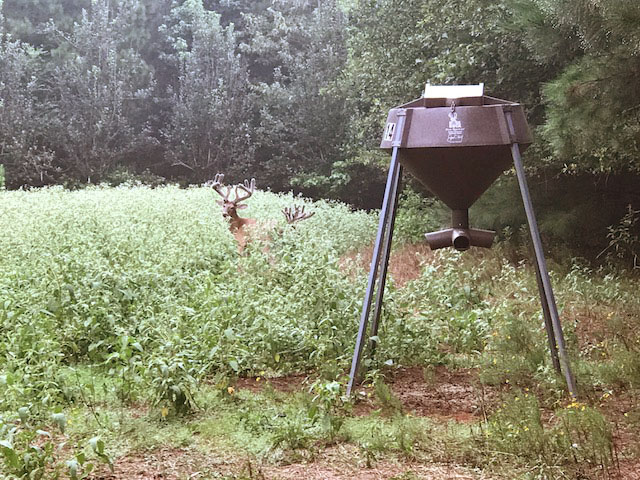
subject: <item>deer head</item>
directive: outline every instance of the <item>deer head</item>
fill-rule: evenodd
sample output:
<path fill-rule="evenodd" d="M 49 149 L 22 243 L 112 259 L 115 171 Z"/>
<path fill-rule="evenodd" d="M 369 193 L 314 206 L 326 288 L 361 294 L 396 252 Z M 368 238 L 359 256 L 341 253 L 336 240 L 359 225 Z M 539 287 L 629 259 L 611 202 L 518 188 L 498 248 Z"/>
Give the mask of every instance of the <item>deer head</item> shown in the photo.
<path fill-rule="evenodd" d="M 222 216 L 226 219 L 236 220 L 241 218 L 237 215 L 237 210 L 247 208 L 246 204 L 241 203 L 251 197 L 255 189 L 255 179 L 251 179 L 251 181 L 245 180 L 243 184 L 239 184 L 235 186 L 225 186 L 222 182 L 224 178 L 224 174 L 217 174 L 211 184 L 212 188 L 214 188 L 223 199 L 216 202 L 222 207 Z M 230 197 L 233 193 L 233 198 Z"/>
<path fill-rule="evenodd" d="M 313 216 L 316 212 L 305 213 L 305 206 L 298 206 L 294 205 L 291 207 L 285 207 L 282 211 L 288 224 L 293 224 L 296 222 L 304 220 L 309 218 Z"/>

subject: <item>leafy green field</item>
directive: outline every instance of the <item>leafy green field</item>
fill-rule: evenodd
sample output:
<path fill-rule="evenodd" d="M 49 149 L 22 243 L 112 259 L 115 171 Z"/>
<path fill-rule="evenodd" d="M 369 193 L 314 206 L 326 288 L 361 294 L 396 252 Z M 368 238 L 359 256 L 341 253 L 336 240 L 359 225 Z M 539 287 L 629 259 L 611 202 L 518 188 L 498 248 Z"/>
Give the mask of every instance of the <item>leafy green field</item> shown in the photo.
<path fill-rule="evenodd" d="M 591 270 L 576 260 L 553 268 L 553 279 L 582 396 L 575 402 L 569 400 L 548 359 L 533 272 L 521 259 L 523 254 L 503 243 L 490 252 L 430 253 L 402 243 L 434 220 L 409 201 L 399 220 L 398 262 L 410 257 L 418 265 L 408 282 L 390 281 L 376 359 L 366 361 L 369 373 L 356 402 L 343 396 L 366 279 L 364 251 L 374 237 L 377 215 L 351 211 L 342 204 L 316 202 L 309 206 L 317 215 L 293 227 L 285 223 L 280 208 L 306 200 L 257 191 L 244 214 L 260 221 L 245 254 L 240 255 L 209 189 L 122 187 L 66 191 L 62 189 L 0 192 L 0 447 L 5 478 L 151 478 L 154 467 L 172 478 L 299 478 L 301 470 L 324 472 L 307 478 L 358 478 L 359 472 L 384 472 L 372 478 L 615 478 L 638 467 L 640 355 L 638 279 L 621 272 Z M 170 467 L 160 460 L 168 456 L 184 460 Z M 443 393 L 439 404 L 429 395 L 432 391 Z"/>

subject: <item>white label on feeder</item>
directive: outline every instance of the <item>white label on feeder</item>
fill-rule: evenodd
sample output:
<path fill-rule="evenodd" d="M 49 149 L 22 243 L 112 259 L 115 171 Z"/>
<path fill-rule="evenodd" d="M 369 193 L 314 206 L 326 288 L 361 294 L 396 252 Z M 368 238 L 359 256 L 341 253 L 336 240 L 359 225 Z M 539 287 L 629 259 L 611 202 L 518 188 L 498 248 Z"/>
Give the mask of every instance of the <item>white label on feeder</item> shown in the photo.
<path fill-rule="evenodd" d="M 451 111 L 449 114 L 449 125 L 447 129 L 448 135 L 447 142 L 456 144 L 458 143 L 462 143 L 464 138 L 464 129 L 460 121 L 457 116 L 457 112 Z"/>
<path fill-rule="evenodd" d="M 452 99 L 472 97 L 480 97 L 484 95 L 484 82 L 477 85 L 435 85 L 427 84 L 424 91 L 423 98 L 439 98 Z"/>
<path fill-rule="evenodd" d="M 395 132 L 396 123 L 388 123 L 385 129 L 384 137 L 384 141 L 393 141 L 394 132 Z"/>

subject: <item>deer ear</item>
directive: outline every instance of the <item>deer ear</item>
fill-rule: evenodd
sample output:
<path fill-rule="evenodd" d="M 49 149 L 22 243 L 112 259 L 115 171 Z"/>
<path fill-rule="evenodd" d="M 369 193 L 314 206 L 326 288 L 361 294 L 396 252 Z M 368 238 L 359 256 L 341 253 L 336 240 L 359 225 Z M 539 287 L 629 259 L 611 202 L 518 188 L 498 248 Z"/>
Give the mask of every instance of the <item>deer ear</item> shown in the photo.
<path fill-rule="evenodd" d="M 217 200 L 216 203 L 221 206 L 224 205 L 224 201 L 220 200 Z"/>
<path fill-rule="evenodd" d="M 249 206 L 245 204 L 241 204 L 236 206 L 236 209 L 244 209 L 248 207 Z"/>

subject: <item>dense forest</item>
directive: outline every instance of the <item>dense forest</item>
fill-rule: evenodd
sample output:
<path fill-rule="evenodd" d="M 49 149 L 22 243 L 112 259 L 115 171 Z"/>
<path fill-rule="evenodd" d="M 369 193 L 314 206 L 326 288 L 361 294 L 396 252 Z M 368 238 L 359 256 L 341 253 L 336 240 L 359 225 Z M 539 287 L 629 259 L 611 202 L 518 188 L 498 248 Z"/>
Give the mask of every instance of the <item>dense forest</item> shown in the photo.
<path fill-rule="evenodd" d="M 234 180 L 254 176 L 260 185 L 278 191 L 296 190 L 313 197 L 336 198 L 367 209 L 378 206 L 388 158 L 376 149 L 388 108 L 419 96 L 425 83 L 485 83 L 488 94 L 524 103 L 537 139 L 526 158 L 545 232 L 594 254 L 609 244 L 609 252 L 629 256 L 638 251 L 638 212 L 640 197 L 640 3 L 617 0 L 465 0 L 258 0 L 0 0 L 0 159 L 7 188 L 61 184 L 72 187 L 93 183 L 125 181 L 203 183 L 221 171 Z M 506 176 L 482 201 L 476 218 L 490 228 L 518 227 L 523 221 L 512 177 Z"/>

